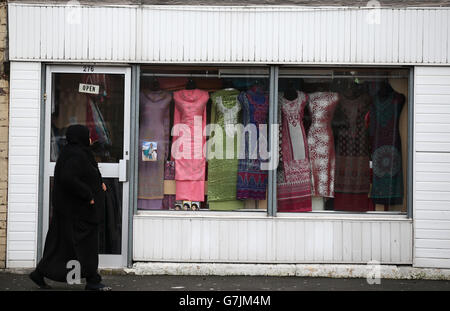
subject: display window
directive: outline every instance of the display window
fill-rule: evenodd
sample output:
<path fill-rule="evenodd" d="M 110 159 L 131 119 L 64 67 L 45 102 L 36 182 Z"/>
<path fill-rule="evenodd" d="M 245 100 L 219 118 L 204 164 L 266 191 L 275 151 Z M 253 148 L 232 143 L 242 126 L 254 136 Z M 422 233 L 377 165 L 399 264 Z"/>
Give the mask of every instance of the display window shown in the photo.
<path fill-rule="evenodd" d="M 137 205 L 138 210 L 183 210 L 196 211 L 200 210 L 221 211 L 267 211 L 267 195 L 268 171 L 260 168 L 267 157 L 267 139 L 269 108 L 269 67 L 238 68 L 234 67 L 150 66 L 141 66 L 139 105 L 139 127 Z"/>
<path fill-rule="evenodd" d="M 277 212 L 312 212 L 316 211 L 367 212 L 381 211 L 388 212 L 407 212 L 406 194 L 408 125 L 408 69 L 347 69 L 343 68 L 317 69 L 279 68 L 277 117 L 279 125 L 279 149 L 280 163 L 277 169 Z"/>
<path fill-rule="evenodd" d="M 124 92 L 124 76 L 116 74 L 95 74 L 73 73 L 53 73 L 53 80 L 54 92 L 52 97 L 51 116 L 51 131 L 50 160 L 55 163 L 60 151 L 66 142 L 65 133 L 68 127 L 73 124 L 82 124 L 89 128 L 93 143 L 92 147 L 97 161 L 108 163 L 118 162 L 123 156 L 123 136 L 124 108 L 123 104 Z"/>
<path fill-rule="evenodd" d="M 269 170 L 273 171 L 276 194 L 273 203 L 278 213 L 329 211 L 359 213 L 382 212 L 407 213 L 406 185 L 408 156 L 408 105 L 409 69 L 337 68 L 279 68 L 277 81 L 270 82 L 269 67 L 239 67 L 148 66 L 141 68 L 139 110 L 138 193 L 137 210 L 154 210 L 267 211 L 268 201 Z M 279 160 L 275 166 L 266 164 L 271 161 L 269 148 L 277 142 L 270 142 L 268 137 L 274 137 L 274 130 L 279 139 L 276 148 Z M 269 125 L 269 113 L 273 113 L 273 124 Z M 270 101 L 275 108 L 271 110 Z"/>

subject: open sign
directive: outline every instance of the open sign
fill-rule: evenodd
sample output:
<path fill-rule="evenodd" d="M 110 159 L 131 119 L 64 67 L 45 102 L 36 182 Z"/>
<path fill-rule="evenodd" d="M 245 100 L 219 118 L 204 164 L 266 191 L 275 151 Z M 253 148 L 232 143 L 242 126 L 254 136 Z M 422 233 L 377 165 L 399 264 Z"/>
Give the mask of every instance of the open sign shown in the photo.
<path fill-rule="evenodd" d="M 86 84 L 80 83 L 79 86 L 79 92 L 81 93 L 98 94 L 99 94 L 99 85 Z"/>

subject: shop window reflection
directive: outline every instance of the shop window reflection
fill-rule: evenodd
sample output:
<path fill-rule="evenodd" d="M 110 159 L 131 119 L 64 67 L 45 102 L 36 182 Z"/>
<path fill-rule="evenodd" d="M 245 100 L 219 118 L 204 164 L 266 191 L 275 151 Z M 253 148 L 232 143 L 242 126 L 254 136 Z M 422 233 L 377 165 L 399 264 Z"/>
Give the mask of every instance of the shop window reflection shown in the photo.
<path fill-rule="evenodd" d="M 407 127 L 408 70 L 328 69 L 328 75 L 322 71 L 280 68 L 278 103 L 278 120 L 280 124 L 280 164 L 277 171 L 277 202 L 278 212 L 306 212 L 317 211 L 368 212 L 385 211 L 406 212 Z"/>
<path fill-rule="evenodd" d="M 232 132 L 238 126 L 255 125 L 257 146 L 260 138 L 259 124 L 268 124 L 269 90 L 268 68 L 247 69 L 239 68 L 152 66 L 142 68 L 139 113 L 138 194 L 138 210 L 171 210 L 258 211 L 267 210 L 267 171 L 260 170 L 260 157 L 252 158 L 249 133 L 244 133 L 246 140 L 242 140 L 238 132 Z M 193 143 L 189 151 L 183 146 L 178 150 L 181 134 L 170 135 L 177 127 L 183 125 L 195 136 L 194 117 L 201 118 L 200 125 L 202 131 L 212 130 L 199 140 L 206 151 L 202 153 L 202 147 Z M 181 150 L 191 153 L 191 160 L 184 157 L 178 157 L 173 153 Z M 216 125 L 220 128 L 214 131 L 211 125 Z M 196 158 L 195 152 L 203 155 Z"/>
<path fill-rule="evenodd" d="M 123 156 L 124 92 L 124 75 L 116 74 L 90 74 L 68 73 L 55 73 L 53 78 L 54 84 L 52 98 L 50 160 L 55 163 L 60 151 L 65 144 L 65 133 L 68 127 L 73 124 L 80 124 L 85 125 L 90 129 L 90 133 L 93 144 L 92 148 L 98 160 L 102 162 L 117 163 Z M 83 89 L 87 85 L 92 89 Z"/>

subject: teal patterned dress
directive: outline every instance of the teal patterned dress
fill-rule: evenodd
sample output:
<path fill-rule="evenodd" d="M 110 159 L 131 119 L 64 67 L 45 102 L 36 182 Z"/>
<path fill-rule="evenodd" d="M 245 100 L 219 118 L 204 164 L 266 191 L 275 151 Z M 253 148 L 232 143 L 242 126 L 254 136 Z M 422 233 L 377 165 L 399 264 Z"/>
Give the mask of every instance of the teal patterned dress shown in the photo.
<path fill-rule="evenodd" d="M 371 143 L 371 154 L 373 173 L 372 187 L 370 196 L 375 204 L 394 205 L 399 205 L 403 204 L 403 180 L 401 139 L 399 129 L 399 121 L 401 112 L 405 102 L 405 96 L 396 92 L 389 86 L 381 95 L 380 91 L 375 97 L 370 110 L 370 121 L 369 132 Z"/>

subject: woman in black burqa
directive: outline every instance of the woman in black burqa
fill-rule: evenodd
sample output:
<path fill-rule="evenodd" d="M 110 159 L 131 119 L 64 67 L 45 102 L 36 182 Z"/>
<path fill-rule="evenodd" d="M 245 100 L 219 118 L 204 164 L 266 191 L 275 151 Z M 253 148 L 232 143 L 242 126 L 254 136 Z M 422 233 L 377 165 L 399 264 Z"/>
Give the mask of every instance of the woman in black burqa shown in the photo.
<path fill-rule="evenodd" d="M 71 266 L 67 267 L 69 261 L 76 260 L 80 263 L 81 273 L 81 278 L 86 278 L 86 290 L 111 290 L 101 283 L 101 277 L 98 273 L 98 228 L 100 220 L 99 209 L 95 207 L 104 204 L 104 192 L 107 188 L 102 182 L 102 178 L 96 161 L 90 147 L 90 140 L 89 129 L 82 125 L 72 125 L 67 129 L 66 138 L 68 143 L 63 149 L 56 163 L 54 175 L 54 187 L 52 199 L 53 203 L 53 213 L 45 243 L 43 257 L 29 277 L 41 288 L 51 288 L 45 282 L 44 277 L 61 282 L 66 282 L 68 273 L 75 267 Z"/>

